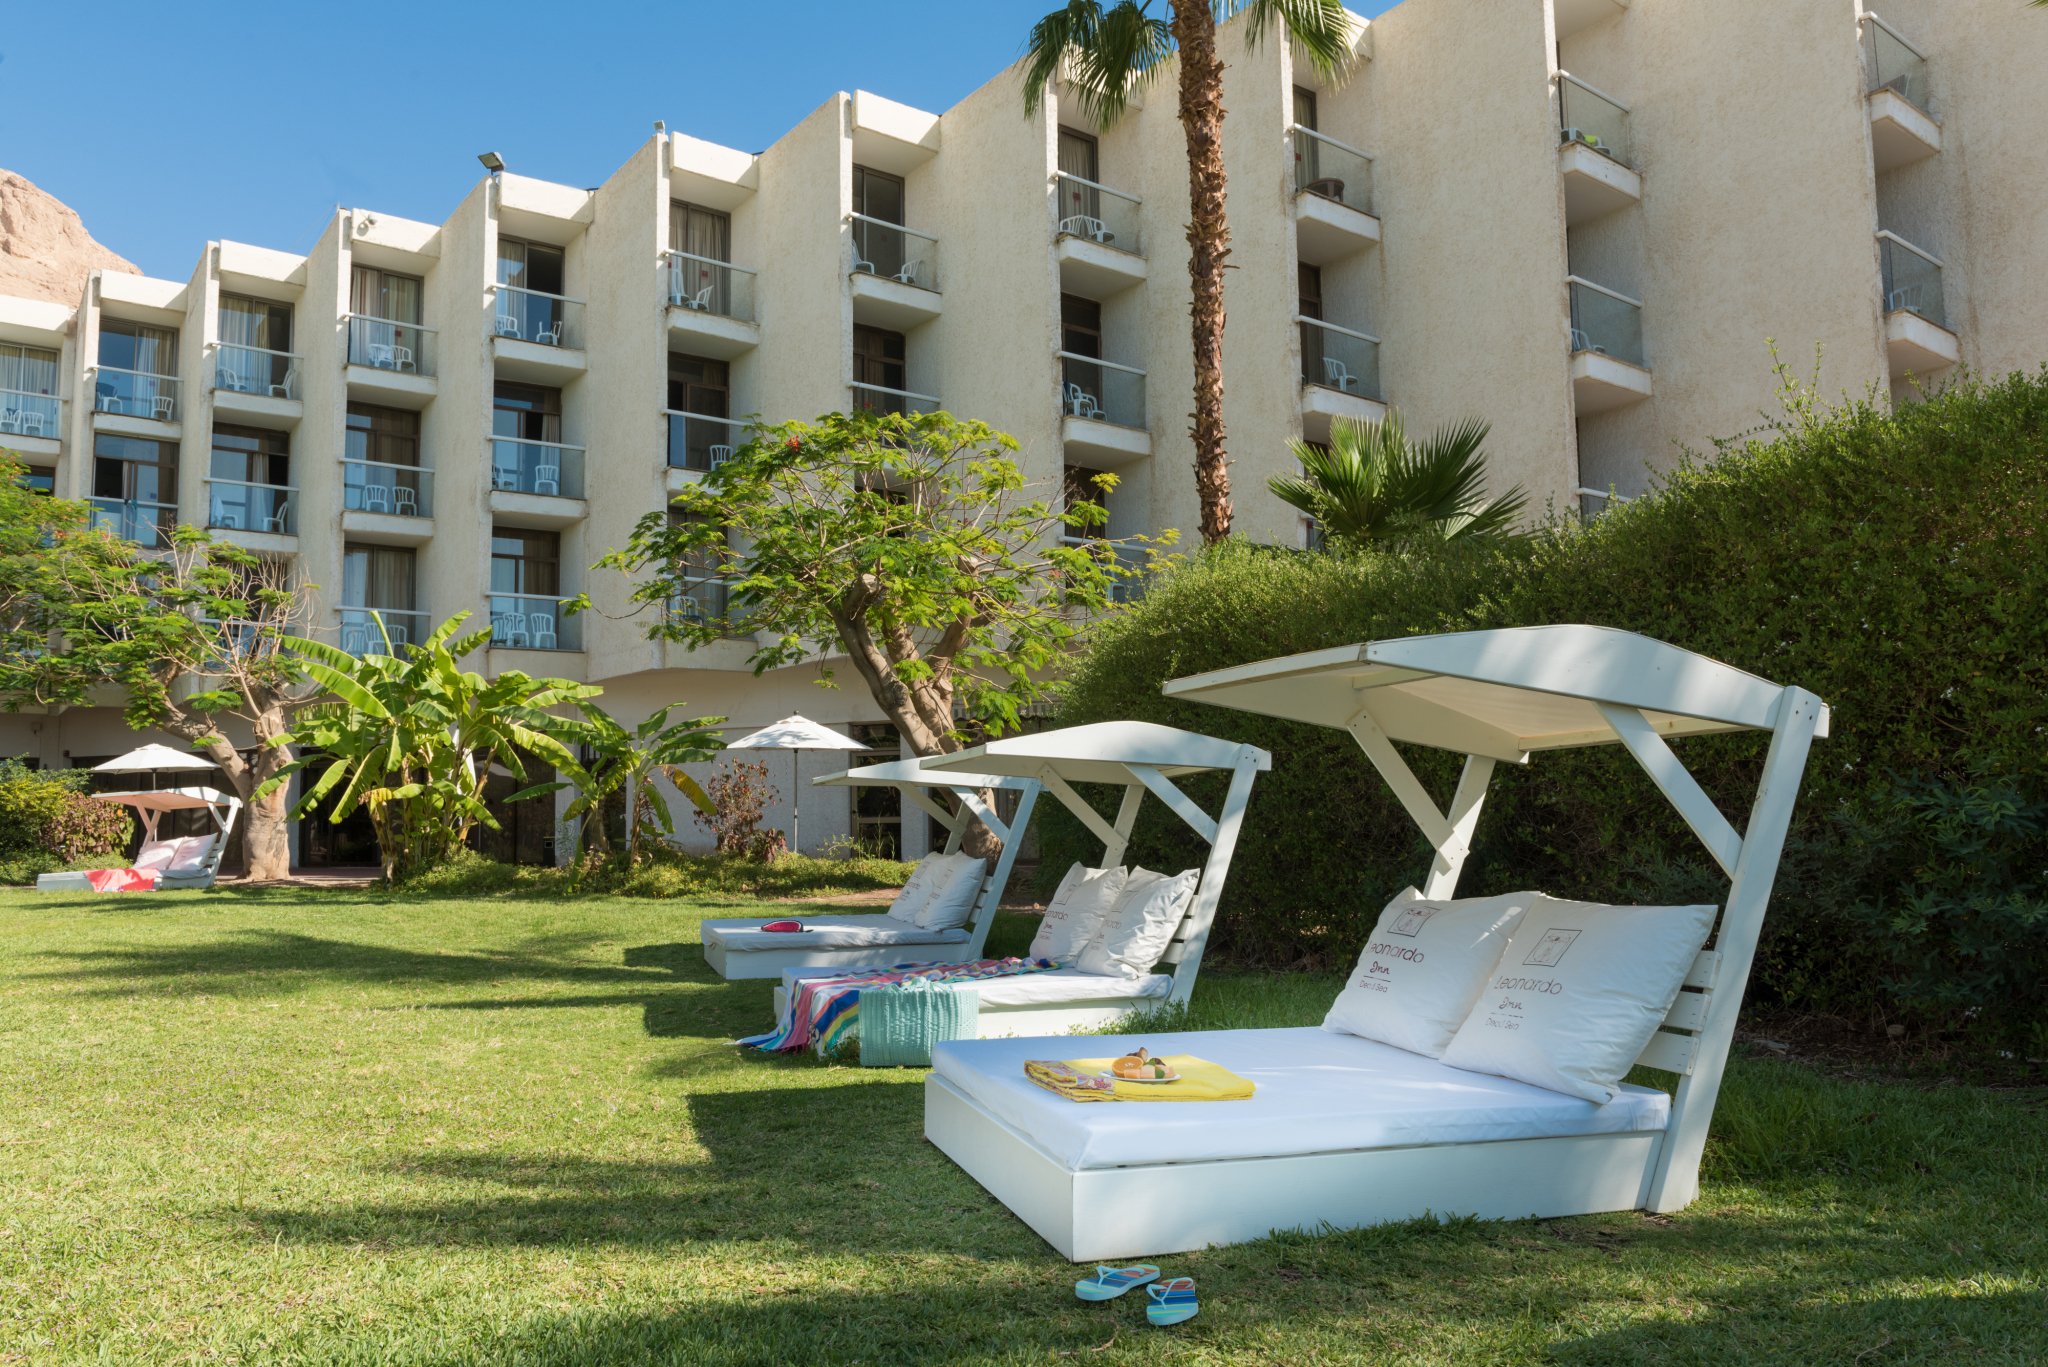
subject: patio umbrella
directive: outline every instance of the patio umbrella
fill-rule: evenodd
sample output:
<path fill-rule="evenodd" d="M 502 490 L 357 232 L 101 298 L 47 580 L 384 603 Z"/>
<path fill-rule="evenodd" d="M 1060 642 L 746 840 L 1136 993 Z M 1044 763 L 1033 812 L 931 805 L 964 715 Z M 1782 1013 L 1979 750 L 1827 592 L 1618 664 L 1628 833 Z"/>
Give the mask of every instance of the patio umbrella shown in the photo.
<path fill-rule="evenodd" d="M 799 715 L 794 714 L 727 744 L 727 749 L 784 749 L 792 752 L 791 799 L 791 851 L 800 853 L 796 758 L 797 751 L 863 751 L 868 746 Z"/>
<path fill-rule="evenodd" d="M 181 752 L 161 744 L 151 743 L 93 767 L 93 771 L 101 773 L 140 773 L 158 771 L 198 771 L 211 770 L 217 767 L 213 761 L 189 752 Z"/>

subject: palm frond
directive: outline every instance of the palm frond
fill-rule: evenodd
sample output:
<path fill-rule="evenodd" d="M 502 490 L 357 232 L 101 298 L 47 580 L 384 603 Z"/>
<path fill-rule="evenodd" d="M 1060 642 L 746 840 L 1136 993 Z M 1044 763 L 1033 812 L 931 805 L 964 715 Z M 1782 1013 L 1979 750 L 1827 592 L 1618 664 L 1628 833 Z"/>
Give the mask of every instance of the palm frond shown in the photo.
<path fill-rule="evenodd" d="M 1213 0 L 1218 23 L 1241 13 L 1246 17 L 1248 45 L 1254 50 L 1270 34 L 1279 29 L 1309 61 L 1316 74 L 1325 79 L 1335 79 L 1343 75 L 1353 62 L 1355 37 L 1351 17 L 1340 0 Z"/>
<path fill-rule="evenodd" d="M 1168 21 L 1150 13 L 1151 0 L 1120 0 L 1106 8 L 1097 0 L 1071 0 L 1068 5 L 1045 16 L 1034 25 L 1027 40 L 1023 80 L 1026 112 L 1036 112 L 1051 81 L 1064 81 L 1067 98 L 1085 118 L 1106 129 L 1125 112 L 1133 96 L 1153 78 L 1173 49 Z"/>

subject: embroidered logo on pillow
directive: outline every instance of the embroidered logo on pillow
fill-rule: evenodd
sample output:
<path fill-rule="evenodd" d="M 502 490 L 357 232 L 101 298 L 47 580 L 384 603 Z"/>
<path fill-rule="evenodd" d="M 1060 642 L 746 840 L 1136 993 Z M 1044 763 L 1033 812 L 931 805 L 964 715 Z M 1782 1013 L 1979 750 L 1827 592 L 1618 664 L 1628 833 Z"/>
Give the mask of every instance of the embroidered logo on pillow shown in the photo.
<path fill-rule="evenodd" d="M 1351 979 L 1326 1016 L 1324 1029 L 1362 1036 L 1430 1057 L 1440 1056 L 1479 997 L 1512 931 L 1535 893 L 1514 893 L 1487 898 L 1427 902 L 1411 887 L 1388 904 L 1360 956 Z"/>
<path fill-rule="evenodd" d="M 1028 955 L 1070 965 L 1097 936 L 1108 913 L 1112 910 L 1127 881 L 1127 870 L 1120 866 L 1107 869 L 1087 868 L 1078 864 L 1070 867 L 1046 909 Z"/>

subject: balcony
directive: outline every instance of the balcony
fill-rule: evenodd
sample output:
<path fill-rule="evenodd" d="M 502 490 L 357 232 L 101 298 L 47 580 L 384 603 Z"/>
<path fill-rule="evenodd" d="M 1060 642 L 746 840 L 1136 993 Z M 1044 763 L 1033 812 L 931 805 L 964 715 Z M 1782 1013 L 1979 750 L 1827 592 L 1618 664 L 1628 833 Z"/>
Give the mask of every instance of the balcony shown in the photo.
<path fill-rule="evenodd" d="M 745 424 L 740 421 L 673 410 L 665 410 L 668 432 L 666 456 L 667 486 L 671 494 L 719 466 L 746 442 Z"/>
<path fill-rule="evenodd" d="M 296 535 L 296 490 L 286 486 L 208 478 L 209 528 L 252 534 L 257 537 L 291 537 Z M 251 541 L 253 547 L 262 548 L 262 541 Z"/>
<path fill-rule="evenodd" d="M 718 575 L 708 575 L 698 578 L 684 578 L 684 589 L 671 595 L 666 606 L 671 620 L 700 623 L 723 620 L 727 615 L 730 607 L 730 592 L 726 578 Z"/>
<path fill-rule="evenodd" d="M 337 608 L 340 630 L 340 649 L 357 657 L 393 654 L 398 647 L 422 642 L 430 632 L 427 614 L 411 610 L 346 606 Z"/>
<path fill-rule="evenodd" d="M 354 538 L 383 544 L 420 545 L 433 537 L 433 472 L 429 469 L 352 459 L 343 459 L 344 495 L 343 530 Z"/>
<path fill-rule="evenodd" d="M 170 533 L 178 523 L 175 504 L 96 497 L 89 500 L 92 529 L 106 531 L 119 538 L 153 549 L 168 546 Z"/>
<path fill-rule="evenodd" d="M 435 393 L 435 331 L 413 323 L 355 314 L 346 316 L 348 384 L 352 393 L 398 407 L 420 409 Z"/>
<path fill-rule="evenodd" d="M 1146 372 L 1141 369 L 1075 353 L 1058 352 L 1062 373 L 1060 405 L 1063 438 L 1069 462 L 1107 469 L 1146 457 L 1152 450 L 1146 410 Z"/>
<path fill-rule="evenodd" d="M 498 593 L 492 593 L 489 598 L 492 649 L 582 651 L 580 619 L 567 616 L 562 609 L 562 600 L 550 596 Z"/>
<path fill-rule="evenodd" d="M 490 507 L 493 515 L 515 525 L 559 529 L 584 517 L 584 447 L 503 437 L 493 437 L 491 441 L 491 481 Z"/>
<path fill-rule="evenodd" d="M 211 373 L 214 412 L 270 424 L 295 425 L 303 411 L 299 386 L 300 358 L 295 354 L 258 347 L 216 342 Z"/>
<path fill-rule="evenodd" d="M 678 250 L 663 253 L 667 293 L 670 342 L 692 354 L 730 360 L 759 344 L 760 336 L 755 310 L 756 272 L 711 258 Z"/>
<path fill-rule="evenodd" d="M 1941 261 L 1887 230 L 1878 234 L 1886 343 L 1891 377 L 1898 380 L 1908 375 L 1925 376 L 1957 364 L 1960 359 L 1959 339 L 1946 323 Z"/>
<path fill-rule="evenodd" d="M 1928 87 L 1928 64 L 1925 56 L 1875 14 L 1864 14 L 1860 20 L 1875 171 L 1880 173 L 1933 156 L 1941 151 L 1942 131 Z"/>
<path fill-rule="evenodd" d="M 852 409 L 859 412 L 902 415 L 931 413 L 939 410 L 941 403 L 937 396 L 855 382 L 850 385 Z"/>
<path fill-rule="evenodd" d="M 12 450 L 24 455 L 56 456 L 60 449 L 59 400 L 55 395 L 10 389 L 0 389 L 0 449 Z"/>
<path fill-rule="evenodd" d="M 1641 202 L 1641 177 L 1635 170 L 1627 106 L 1568 73 L 1558 73 L 1561 126 L 1560 170 L 1563 178 L 1567 226 L 1575 226 Z"/>
<path fill-rule="evenodd" d="M 1113 603 L 1128 603 L 1142 597 L 1145 585 L 1142 575 L 1149 561 L 1148 547 L 1142 542 L 1131 540 L 1107 540 L 1088 536 L 1064 535 L 1059 539 L 1067 547 L 1085 550 L 1100 557 L 1114 560 L 1118 567 L 1129 572 L 1129 576 L 1114 579 L 1108 595 Z"/>
<path fill-rule="evenodd" d="M 1294 163 L 1295 214 L 1298 258 L 1305 264 L 1326 265 L 1372 247 L 1381 239 L 1380 221 L 1372 212 L 1372 156 L 1298 124 L 1290 128 Z"/>
<path fill-rule="evenodd" d="M 1383 421 L 1387 412 L 1381 390 L 1378 339 L 1369 334 L 1315 319 L 1297 317 L 1301 354 L 1302 410 L 1305 440 L 1326 441 L 1332 422 L 1338 419 L 1368 423 Z"/>
<path fill-rule="evenodd" d="M 1643 345 L 1640 302 L 1577 276 L 1568 277 L 1570 300 L 1570 370 L 1578 415 L 1592 417 L 1648 398 L 1653 390 Z"/>
<path fill-rule="evenodd" d="M 856 323 L 906 331 L 940 315 L 938 239 L 932 235 L 857 213 L 847 215 L 852 237 L 851 290 Z"/>
<path fill-rule="evenodd" d="M 95 425 L 106 429 L 156 437 L 166 436 L 162 425 L 177 425 L 180 413 L 180 381 L 174 376 L 99 366 L 88 371 L 93 385 Z"/>
<path fill-rule="evenodd" d="M 493 285 L 494 300 L 492 349 L 499 374 L 507 378 L 545 384 L 559 384 L 584 372 L 587 363 L 582 346 L 583 301 L 509 285 Z"/>
<path fill-rule="evenodd" d="M 1099 300 L 1143 281 L 1148 273 L 1141 240 L 1141 202 L 1139 198 L 1081 177 L 1059 172 L 1055 177 L 1056 253 L 1063 291 Z"/>

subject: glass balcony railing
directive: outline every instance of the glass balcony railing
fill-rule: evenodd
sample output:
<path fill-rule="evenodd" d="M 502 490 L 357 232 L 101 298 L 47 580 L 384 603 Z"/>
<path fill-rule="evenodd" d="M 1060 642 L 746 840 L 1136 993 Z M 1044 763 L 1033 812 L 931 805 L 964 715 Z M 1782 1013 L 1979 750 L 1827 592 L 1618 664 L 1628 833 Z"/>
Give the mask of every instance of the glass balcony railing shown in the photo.
<path fill-rule="evenodd" d="M 1376 401 L 1382 400 L 1379 360 L 1379 340 L 1373 336 L 1316 319 L 1298 318 L 1301 350 L 1301 375 L 1303 383 Z"/>
<path fill-rule="evenodd" d="M 1917 108 L 1932 116 L 1936 110 L 1928 86 L 1928 62 L 1920 52 L 1875 15 L 1866 13 L 1862 19 L 1864 58 L 1869 92 L 1892 90 Z"/>
<path fill-rule="evenodd" d="M 55 395 L 0 388 L 0 434 L 54 438 L 59 436 L 59 401 Z"/>
<path fill-rule="evenodd" d="M 716 259 L 679 251 L 666 252 L 669 301 L 671 307 L 749 322 L 755 321 L 754 296 L 755 272 Z"/>
<path fill-rule="evenodd" d="M 1059 173 L 1056 177 L 1057 231 L 1060 235 L 1080 238 L 1137 255 L 1142 255 L 1140 232 L 1140 201 L 1137 197 L 1071 174 Z"/>
<path fill-rule="evenodd" d="M 1914 313 L 1942 327 L 1947 327 L 1942 282 L 1942 265 L 1937 259 L 1886 230 L 1879 235 L 1884 312 L 1888 314 L 1901 311 Z"/>
<path fill-rule="evenodd" d="M 937 411 L 942 404 L 937 396 L 855 382 L 851 386 L 853 411 L 886 414 L 923 414 Z"/>
<path fill-rule="evenodd" d="M 295 489 L 284 486 L 209 478 L 209 528 L 246 530 L 288 535 L 296 534 Z"/>
<path fill-rule="evenodd" d="M 348 315 L 348 364 L 396 373 L 429 376 L 434 375 L 433 352 L 435 332 L 418 324 L 361 315 Z"/>
<path fill-rule="evenodd" d="M 493 490 L 579 499 L 584 497 L 584 447 L 512 438 L 494 437 L 491 441 L 491 486 Z"/>
<path fill-rule="evenodd" d="M 177 521 L 175 504 L 97 497 L 89 500 L 91 524 L 94 529 L 106 531 L 120 538 L 152 548 L 166 546 Z"/>
<path fill-rule="evenodd" d="M 340 649 L 351 655 L 387 654 L 386 640 L 394 652 L 399 647 L 424 641 L 430 629 L 426 613 L 402 609 L 343 606 L 337 609 L 340 622 Z"/>
<path fill-rule="evenodd" d="M 1058 352 L 1062 367 L 1061 413 L 1066 417 L 1089 419 L 1137 429 L 1146 427 L 1145 370 L 1068 352 Z"/>
<path fill-rule="evenodd" d="M 500 283 L 495 288 L 494 334 L 499 337 L 561 348 L 580 347 L 583 301 Z"/>
<path fill-rule="evenodd" d="M 1134 601 L 1143 595 L 1144 587 L 1143 571 L 1148 561 L 1148 550 L 1142 542 L 1099 539 L 1085 536 L 1066 535 L 1061 537 L 1062 543 L 1070 547 L 1088 550 L 1093 554 L 1113 561 L 1119 567 L 1129 573 L 1114 580 L 1108 594 L 1112 602 L 1125 603 Z"/>
<path fill-rule="evenodd" d="M 175 421 L 178 415 L 179 380 L 174 376 L 99 366 L 91 371 L 95 411 L 154 419 L 166 422 Z"/>
<path fill-rule="evenodd" d="M 293 354 L 257 347 L 222 343 L 216 345 L 213 384 L 214 390 L 290 399 L 298 399 L 299 357 Z"/>
<path fill-rule="evenodd" d="M 852 228 L 854 255 L 853 272 L 877 276 L 934 291 L 939 290 L 938 240 L 935 236 L 858 213 L 848 215 Z"/>
<path fill-rule="evenodd" d="M 679 411 L 669 410 L 665 415 L 669 424 L 666 463 L 671 468 L 707 472 L 718 467 L 746 442 L 745 425 L 738 421 Z"/>
<path fill-rule="evenodd" d="M 670 617 L 675 620 L 699 622 L 724 620 L 730 607 L 729 585 L 721 576 L 707 576 L 700 578 L 684 580 L 685 588 L 671 596 L 667 605 Z"/>
<path fill-rule="evenodd" d="M 1610 356 L 1635 366 L 1647 368 L 1642 335 L 1640 302 L 1574 275 L 1568 281 L 1570 292 L 1570 349 L 1573 354 L 1587 353 Z"/>
<path fill-rule="evenodd" d="M 550 596 L 492 593 L 489 601 L 493 646 L 543 650 L 581 650 L 580 618 L 566 616 L 562 609 L 562 600 Z"/>
<path fill-rule="evenodd" d="M 432 470 L 423 468 L 344 458 L 344 507 L 349 510 L 407 517 L 432 517 Z"/>
<path fill-rule="evenodd" d="M 1366 214 L 1372 214 L 1372 159 L 1368 154 L 1298 124 L 1291 129 L 1294 155 L 1294 187 L 1296 191 L 1340 203 Z"/>
<path fill-rule="evenodd" d="M 1626 106 L 1575 77 L 1560 71 L 1558 79 L 1563 144 L 1583 144 L 1625 165 L 1634 166 L 1630 137 L 1629 111 Z"/>

